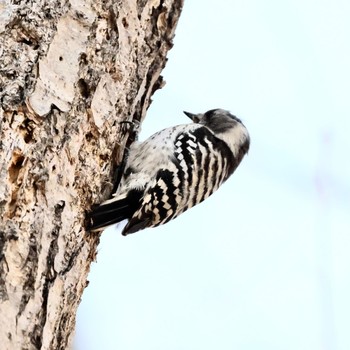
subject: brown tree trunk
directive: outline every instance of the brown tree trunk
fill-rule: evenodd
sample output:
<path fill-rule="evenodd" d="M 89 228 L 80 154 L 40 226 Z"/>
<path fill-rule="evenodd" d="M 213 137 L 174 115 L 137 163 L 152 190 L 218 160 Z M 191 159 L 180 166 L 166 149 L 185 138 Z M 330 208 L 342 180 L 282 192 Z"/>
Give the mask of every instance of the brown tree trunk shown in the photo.
<path fill-rule="evenodd" d="M 1 0 L 0 7 L 0 215 L 0 344 L 1 350 L 34 349 L 70 349 L 78 304 L 87 282 L 89 267 L 95 256 L 99 236 L 86 234 L 84 227 L 85 212 L 94 203 L 99 203 L 108 197 L 112 188 L 111 180 L 116 166 L 121 160 L 131 134 L 125 130 L 120 121 L 143 121 L 152 93 L 162 85 L 160 73 L 165 64 L 167 51 L 171 48 L 175 27 L 182 8 L 182 0 L 80 0 L 58 1 Z"/>

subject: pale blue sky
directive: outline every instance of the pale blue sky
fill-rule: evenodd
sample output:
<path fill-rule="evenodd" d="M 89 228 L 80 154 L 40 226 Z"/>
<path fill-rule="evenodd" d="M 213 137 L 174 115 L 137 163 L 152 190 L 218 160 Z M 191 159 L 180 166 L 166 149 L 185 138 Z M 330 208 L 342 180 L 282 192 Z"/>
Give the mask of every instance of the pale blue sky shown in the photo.
<path fill-rule="evenodd" d="M 93 266 L 78 314 L 76 350 L 210 350 L 214 349 L 257 350 L 350 350 L 350 164 L 349 160 L 350 142 L 350 2 L 339 0 L 326 1 L 298 0 L 290 1 L 226 0 L 211 1 L 187 0 L 176 33 L 175 43 L 163 74 L 168 84 L 153 96 L 153 103 L 142 127 L 141 140 L 163 128 L 188 121 L 181 111 L 201 112 L 218 107 L 228 109 L 242 119 L 250 132 L 252 142 L 250 152 L 236 172 L 221 189 L 205 202 L 166 225 L 123 238 L 117 230 L 106 231 L 102 236 L 97 262 Z"/>

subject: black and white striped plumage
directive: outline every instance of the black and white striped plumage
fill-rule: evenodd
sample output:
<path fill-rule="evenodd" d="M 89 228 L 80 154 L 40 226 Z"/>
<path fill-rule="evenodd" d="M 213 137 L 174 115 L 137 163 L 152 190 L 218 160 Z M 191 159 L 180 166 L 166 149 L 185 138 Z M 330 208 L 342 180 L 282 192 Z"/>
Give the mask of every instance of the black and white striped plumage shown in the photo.
<path fill-rule="evenodd" d="M 194 123 L 175 126 L 156 133 L 145 141 L 140 143 L 136 142 L 132 144 L 123 175 L 117 191 L 110 200 L 103 203 L 91 213 L 91 230 L 98 231 L 127 218 L 128 222 L 122 232 L 123 236 L 150 227 L 154 227 L 165 223 L 209 197 L 234 172 L 249 148 L 250 138 L 247 130 L 240 120 L 227 111 L 220 109 L 215 109 L 202 114 L 193 114 L 184 112 Z"/>

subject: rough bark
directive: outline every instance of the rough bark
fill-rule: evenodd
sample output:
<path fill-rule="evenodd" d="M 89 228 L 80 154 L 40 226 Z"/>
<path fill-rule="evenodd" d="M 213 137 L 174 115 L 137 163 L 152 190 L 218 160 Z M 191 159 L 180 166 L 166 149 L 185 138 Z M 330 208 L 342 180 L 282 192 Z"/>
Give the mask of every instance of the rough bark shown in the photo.
<path fill-rule="evenodd" d="M 162 86 L 161 71 L 165 64 L 167 51 L 171 48 L 175 27 L 182 8 L 182 0 L 66 0 L 0 0 L 0 207 L 0 349 L 70 349 L 77 310 L 87 279 L 90 264 L 95 258 L 98 236 L 88 234 L 84 228 L 85 212 L 95 203 L 101 203 L 112 191 L 112 179 L 115 168 L 122 159 L 125 147 L 132 137 L 120 121 L 143 121 L 152 93 Z"/>

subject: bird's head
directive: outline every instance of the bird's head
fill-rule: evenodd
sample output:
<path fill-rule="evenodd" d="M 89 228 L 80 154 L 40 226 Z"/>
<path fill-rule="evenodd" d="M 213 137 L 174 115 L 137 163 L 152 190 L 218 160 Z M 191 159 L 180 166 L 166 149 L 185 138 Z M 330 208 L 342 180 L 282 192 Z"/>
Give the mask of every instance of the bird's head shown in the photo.
<path fill-rule="evenodd" d="M 203 113 L 195 114 L 187 112 L 183 112 L 195 123 L 198 123 L 203 125 L 208 128 L 218 137 L 225 141 L 231 148 L 235 155 L 243 146 L 245 152 L 247 152 L 249 148 L 250 140 L 248 132 L 246 128 L 240 119 L 233 115 L 229 111 L 222 109 L 213 109 Z"/>
<path fill-rule="evenodd" d="M 194 123 L 198 123 L 204 125 L 213 131 L 215 134 L 224 132 L 228 129 L 233 128 L 238 123 L 243 125 L 240 119 L 230 113 L 229 111 L 221 109 L 213 109 L 204 113 L 194 114 L 189 112 L 183 111 Z"/>

